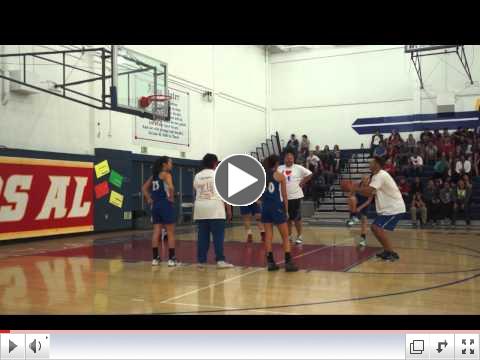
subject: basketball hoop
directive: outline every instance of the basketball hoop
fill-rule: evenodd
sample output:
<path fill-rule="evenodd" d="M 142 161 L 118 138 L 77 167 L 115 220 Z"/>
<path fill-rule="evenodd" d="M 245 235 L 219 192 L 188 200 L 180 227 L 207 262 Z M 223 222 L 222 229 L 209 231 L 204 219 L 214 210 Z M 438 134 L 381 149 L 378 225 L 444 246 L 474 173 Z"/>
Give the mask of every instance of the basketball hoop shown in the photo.
<path fill-rule="evenodd" d="M 153 119 L 156 120 L 164 120 L 168 121 L 170 118 L 170 106 L 169 102 L 172 96 L 164 95 L 151 95 L 149 96 L 143 96 L 139 98 L 138 106 L 143 109 L 147 108 L 153 103 L 152 111 Z"/>

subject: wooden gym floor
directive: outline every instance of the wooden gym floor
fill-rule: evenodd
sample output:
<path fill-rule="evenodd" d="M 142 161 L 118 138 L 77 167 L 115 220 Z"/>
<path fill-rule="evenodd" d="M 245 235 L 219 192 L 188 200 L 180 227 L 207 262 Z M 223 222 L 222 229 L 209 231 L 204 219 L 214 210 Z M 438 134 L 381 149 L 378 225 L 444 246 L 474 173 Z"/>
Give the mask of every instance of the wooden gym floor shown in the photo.
<path fill-rule="evenodd" d="M 305 226 L 304 246 L 296 246 L 293 255 L 301 270 L 297 273 L 274 272 L 269 274 L 264 268 L 264 252 L 257 235 L 254 244 L 245 244 L 242 226 L 227 229 L 226 257 L 237 266 L 233 269 L 217 270 L 214 265 L 199 270 L 195 265 L 195 227 L 179 228 L 177 257 L 186 265 L 170 269 L 163 263 L 158 267 L 151 267 L 150 231 L 133 231 L 60 238 L 2 245 L 0 249 L 0 314 L 297 314 L 480 314 L 480 232 L 475 230 L 420 230 L 398 229 L 392 235 L 401 258 L 399 262 L 387 263 L 376 260 L 374 254 L 380 249 L 369 233 L 369 247 L 361 251 L 354 246 L 354 236 L 358 236 L 358 229 Z M 283 260 L 278 234 L 275 233 L 275 250 L 277 262 Z"/>

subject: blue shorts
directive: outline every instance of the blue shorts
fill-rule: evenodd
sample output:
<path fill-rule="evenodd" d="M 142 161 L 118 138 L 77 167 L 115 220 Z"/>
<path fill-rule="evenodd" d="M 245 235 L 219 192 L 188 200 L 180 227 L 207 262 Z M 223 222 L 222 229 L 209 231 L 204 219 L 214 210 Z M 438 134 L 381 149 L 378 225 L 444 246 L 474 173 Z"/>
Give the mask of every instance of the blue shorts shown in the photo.
<path fill-rule="evenodd" d="M 170 201 L 166 200 L 156 204 L 152 209 L 152 224 L 172 224 L 176 222 L 176 217 L 174 205 Z"/>
<path fill-rule="evenodd" d="M 272 223 L 276 225 L 284 223 L 286 223 L 287 219 L 283 206 L 274 206 L 266 204 L 264 204 L 262 208 L 261 218 L 261 222 L 264 223 Z"/>
<path fill-rule="evenodd" d="M 359 217 L 363 216 L 368 217 L 368 212 L 370 205 L 368 205 L 358 212 Z M 358 204 L 357 207 L 361 206 L 362 205 L 364 204 Z"/>
<path fill-rule="evenodd" d="M 373 225 L 375 225 L 381 228 L 386 230 L 393 231 L 398 223 L 403 217 L 405 213 L 400 213 L 402 214 L 390 215 L 380 215 L 376 217 L 373 223 Z"/>
<path fill-rule="evenodd" d="M 240 207 L 240 211 L 241 215 L 250 215 L 254 216 L 257 214 L 261 214 L 261 208 L 256 202 L 252 204 L 247 206 L 242 206 Z"/>

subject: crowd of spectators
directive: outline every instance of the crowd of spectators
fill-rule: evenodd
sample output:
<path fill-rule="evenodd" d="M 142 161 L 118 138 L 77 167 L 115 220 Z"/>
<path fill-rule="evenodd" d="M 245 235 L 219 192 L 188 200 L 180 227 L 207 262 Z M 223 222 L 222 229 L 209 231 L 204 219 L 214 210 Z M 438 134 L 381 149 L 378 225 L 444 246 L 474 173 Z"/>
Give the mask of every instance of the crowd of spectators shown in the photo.
<path fill-rule="evenodd" d="M 411 133 L 405 140 L 398 131 L 392 131 L 391 135 L 387 138 L 378 132 L 372 136 L 370 151 L 372 156 L 380 156 L 388 158 L 384 169 L 395 178 L 406 203 L 410 210 L 413 225 L 418 227 L 418 219 L 421 226 L 428 225 L 436 225 L 448 220 L 454 226 L 458 217 L 462 212 L 468 226 L 470 222 L 470 209 L 472 193 L 472 177 L 479 176 L 480 154 L 479 134 L 471 129 L 459 128 L 451 134 L 448 129 L 431 131 L 427 129 L 422 132 L 417 141 Z"/>
<path fill-rule="evenodd" d="M 305 190 L 306 196 L 312 198 L 316 206 L 318 206 L 320 199 L 324 198 L 329 192 L 341 171 L 346 166 L 346 161 L 342 159 L 340 149 L 338 145 L 334 145 L 333 150 L 326 144 L 322 150 L 318 144 L 312 150 L 311 143 L 307 135 L 302 135 L 300 142 L 293 133 L 286 145 L 285 150 L 292 150 L 296 155 L 296 163 L 301 165 L 312 171 L 313 175 L 312 179 Z"/>

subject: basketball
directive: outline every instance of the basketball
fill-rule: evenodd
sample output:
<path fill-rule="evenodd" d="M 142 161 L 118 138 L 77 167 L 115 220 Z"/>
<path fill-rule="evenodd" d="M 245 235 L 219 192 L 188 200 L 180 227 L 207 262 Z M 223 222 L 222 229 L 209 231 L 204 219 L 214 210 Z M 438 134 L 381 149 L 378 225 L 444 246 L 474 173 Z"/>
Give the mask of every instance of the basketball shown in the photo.
<path fill-rule="evenodd" d="M 350 180 L 341 180 L 340 184 L 342 191 L 347 192 L 351 192 L 353 187 L 353 182 Z"/>

